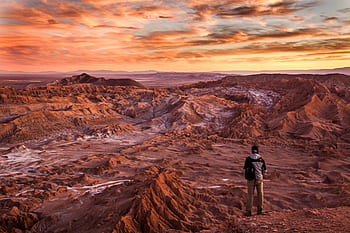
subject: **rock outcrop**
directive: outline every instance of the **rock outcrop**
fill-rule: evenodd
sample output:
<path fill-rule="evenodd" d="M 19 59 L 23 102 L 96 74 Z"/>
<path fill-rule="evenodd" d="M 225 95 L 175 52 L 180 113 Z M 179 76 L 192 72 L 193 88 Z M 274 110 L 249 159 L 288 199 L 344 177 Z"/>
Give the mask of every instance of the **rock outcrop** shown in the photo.
<path fill-rule="evenodd" d="M 94 196 L 93 200 L 86 200 L 86 195 L 79 198 L 82 202 L 69 210 L 60 209 L 55 213 L 49 215 L 45 215 L 45 208 L 43 218 L 33 226 L 34 232 L 58 232 L 64 229 L 69 232 L 113 232 L 118 233 L 141 232 L 199 232 L 203 230 L 210 230 L 215 229 L 225 231 L 225 225 L 221 223 L 228 221 L 229 212 L 230 208 L 218 206 L 218 201 L 207 191 L 203 191 L 195 190 L 188 185 L 184 184 L 176 172 L 159 167 L 152 166 L 148 168 L 142 173 L 136 175 L 133 180 L 125 184 L 108 188 Z M 89 209 L 94 209 L 94 211 L 85 211 Z M 92 219 L 86 223 L 85 219 Z M 70 215 L 69 219 L 65 215 Z M 240 227 L 235 226 L 237 230 Z"/>
<path fill-rule="evenodd" d="M 134 80 L 130 79 L 113 79 L 97 78 L 89 75 L 85 73 L 83 73 L 79 75 L 74 75 L 74 76 L 55 81 L 52 85 L 62 86 L 71 85 L 77 84 L 88 83 L 95 85 L 116 86 L 132 86 L 141 88 L 145 88 L 142 84 Z"/>

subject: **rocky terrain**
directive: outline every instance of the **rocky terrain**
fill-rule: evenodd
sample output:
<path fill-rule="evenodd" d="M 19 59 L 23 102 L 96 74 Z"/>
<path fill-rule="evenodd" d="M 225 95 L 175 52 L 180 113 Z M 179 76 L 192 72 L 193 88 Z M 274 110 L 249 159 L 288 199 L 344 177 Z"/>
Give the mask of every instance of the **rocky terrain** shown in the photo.
<path fill-rule="evenodd" d="M 324 75 L 297 75 L 267 74 L 244 76 L 228 76 L 219 80 L 166 88 L 147 88 L 142 84 L 130 79 L 117 80 L 97 78 L 84 73 L 43 85 L 17 89 L 7 86 L 0 87 L 0 232 L 215 232 L 347 232 L 350 228 L 350 221 L 343 221 L 350 218 L 350 76 L 338 74 Z M 265 200 L 264 215 L 243 217 L 246 191 L 242 170 L 244 160 L 249 154 L 252 143 L 260 146 L 261 154 L 267 162 L 268 172 L 265 178 Z"/>

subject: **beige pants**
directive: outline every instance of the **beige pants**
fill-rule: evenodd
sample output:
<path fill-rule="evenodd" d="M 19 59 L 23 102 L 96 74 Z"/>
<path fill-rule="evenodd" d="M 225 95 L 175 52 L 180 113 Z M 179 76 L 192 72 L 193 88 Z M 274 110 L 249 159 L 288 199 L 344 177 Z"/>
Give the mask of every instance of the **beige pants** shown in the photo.
<path fill-rule="evenodd" d="M 246 209 L 247 211 L 251 211 L 253 205 L 254 199 L 254 191 L 256 187 L 257 193 L 257 206 L 258 210 L 262 210 L 263 206 L 264 193 L 263 192 L 263 180 L 248 180 L 247 182 L 248 190 L 247 201 L 246 205 Z"/>

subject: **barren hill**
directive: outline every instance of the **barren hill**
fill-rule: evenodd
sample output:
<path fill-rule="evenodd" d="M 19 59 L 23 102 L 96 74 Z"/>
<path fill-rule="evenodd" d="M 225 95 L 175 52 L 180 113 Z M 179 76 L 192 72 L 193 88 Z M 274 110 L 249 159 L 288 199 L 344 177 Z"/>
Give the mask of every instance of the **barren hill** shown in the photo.
<path fill-rule="evenodd" d="M 1 170 L 0 207 L 0 232 L 253 232 L 258 228 L 265 232 L 310 232 L 328 228 L 333 232 L 342 232 L 350 226 L 340 218 L 349 217 L 350 193 L 350 115 L 349 76 L 336 74 L 328 75 L 298 75 L 268 74 L 245 76 L 229 76 L 217 81 L 204 82 L 173 88 L 158 88 L 148 89 L 133 80 L 109 80 L 83 74 L 59 80 L 51 84 L 18 89 L 0 86 L 0 166 Z M 243 217 L 246 188 L 242 172 L 242 166 L 252 144 L 258 144 L 270 170 L 265 181 L 266 198 L 265 205 L 266 216 L 253 216 L 261 225 L 251 225 L 249 219 Z M 347 216 L 338 216 L 337 211 L 341 211 Z M 323 219 L 333 219 L 326 224 Z M 306 228 L 305 216 L 309 217 Z M 296 225 L 291 223 L 288 218 L 292 218 Z"/>
<path fill-rule="evenodd" d="M 113 79 L 97 78 L 89 75 L 85 73 L 83 73 L 79 75 L 75 75 L 70 77 L 55 81 L 52 85 L 62 86 L 75 84 L 88 83 L 95 85 L 116 86 L 133 86 L 143 88 L 145 87 L 142 84 L 131 79 Z"/>

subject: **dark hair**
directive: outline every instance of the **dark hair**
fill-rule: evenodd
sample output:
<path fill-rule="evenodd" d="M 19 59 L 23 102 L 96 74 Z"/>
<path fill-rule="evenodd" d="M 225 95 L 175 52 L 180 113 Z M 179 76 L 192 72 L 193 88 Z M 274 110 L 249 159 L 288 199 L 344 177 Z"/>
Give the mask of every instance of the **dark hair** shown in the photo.
<path fill-rule="evenodd" d="M 258 146 L 254 146 L 256 145 L 252 146 L 251 151 L 252 149 L 252 153 L 259 153 L 259 149 Z"/>

